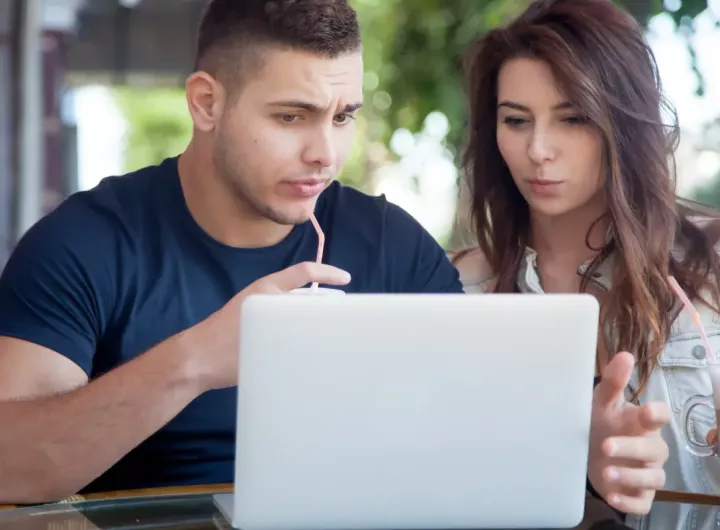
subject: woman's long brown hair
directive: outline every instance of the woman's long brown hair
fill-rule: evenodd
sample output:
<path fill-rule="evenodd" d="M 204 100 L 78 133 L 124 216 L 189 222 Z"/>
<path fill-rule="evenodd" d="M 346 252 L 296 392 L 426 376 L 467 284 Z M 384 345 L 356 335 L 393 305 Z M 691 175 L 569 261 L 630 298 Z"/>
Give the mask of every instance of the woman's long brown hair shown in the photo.
<path fill-rule="evenodd" d="M 468 143 L 464 157 L 464 168 L 472 198 L 472 210 L 478 244 L 497 276 L 494 292 L 517 292 L 517 271 L 529 238 L 529 207 L 515 185 L 498 148 L 496 139 L 498 74 L 505 61 L 519 57 L 537 58 L 548 63 L 566 96 L 597 130 L 602 140 L 607 211 L 613 235 L 585 273 L 580 289 L 584 291 L 594 272 L 606 257 L 614 253 L 616 265 L 611 289 L 601 307 L 601 327 L 607 352 L 629 351 L 635 354 L 641 375 L 641 389 L 665 345 L 676 313 L 675 297 L 666 278 L 672 274 L 691 297 L 717 307 L 720 265 L 714 246 L 719 235 L 716 211 L 676 198 L 673 155 L 679 139 L 676 114 L 663 98 L 656 61 L 635 19 L 607 0 L 540 0 L 532 3 L 525 13 L 505 27 L 487 33 L 469 48 L 467 57 L 470 109 Z M 710 221 L 701 227 L 690 219 L 696 215 Z M 684 255 L 674 256 L 673 249 L 682 248 Z"/>

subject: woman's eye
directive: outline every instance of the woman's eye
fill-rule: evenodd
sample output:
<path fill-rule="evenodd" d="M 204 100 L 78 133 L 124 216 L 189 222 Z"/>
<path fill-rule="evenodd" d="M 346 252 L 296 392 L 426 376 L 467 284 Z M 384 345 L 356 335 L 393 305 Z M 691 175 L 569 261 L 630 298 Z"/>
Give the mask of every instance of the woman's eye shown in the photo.
<path fill-rule="evenodd" d="M 564 119 L 565 122 L 572 125 L 583 125 L 588 123 L 588 119 L 586 117 L 582 116 L 571 116 Z"/>
<path fill-rule="evenodd" d="M 524 118 L 516 117 L 506 117 L 503 121 L 505 122 L 504 123 L 512 127 L 517 127 L 522 125 L 528 122 L 529 121 Z"/>

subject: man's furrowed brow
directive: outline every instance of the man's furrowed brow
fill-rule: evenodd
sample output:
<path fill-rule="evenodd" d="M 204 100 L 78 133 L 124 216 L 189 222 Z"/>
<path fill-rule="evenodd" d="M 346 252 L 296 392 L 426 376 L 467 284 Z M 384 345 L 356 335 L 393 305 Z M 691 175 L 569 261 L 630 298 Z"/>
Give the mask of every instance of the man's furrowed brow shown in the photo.
<path fill-rule="evenodd" d="M 311 102 L 299 100 L 282 100 L 268 103 L 268 106 L 277 107 L 283 107 L 288 108 L 299 109 L 304 110 L 310 112 L 320 112 L 321 109 L 319 105 Z"/>
<path fill-rule="evenodd" d="M 268 106 L 275 107 L 279 107 L 303 110 L 312 113 L 320 113 L 325 110 L 318 104 L 312 102 L 300 100 L 282 100 L 280 101 L 275 101 L 268 104 Z M 341 112 L 347 113 L 351 113 L 356 111 L 362 107 L 363 103 L 358 102 L 358 103 L 349 104 L 345 105 Z"/>

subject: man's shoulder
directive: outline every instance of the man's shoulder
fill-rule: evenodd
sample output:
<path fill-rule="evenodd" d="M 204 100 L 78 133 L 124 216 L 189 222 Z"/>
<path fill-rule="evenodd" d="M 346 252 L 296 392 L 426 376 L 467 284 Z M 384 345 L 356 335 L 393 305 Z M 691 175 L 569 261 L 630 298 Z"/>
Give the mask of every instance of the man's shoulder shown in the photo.
<path fill-rule="evenodd" d="M 161 181 L 167 177 L 169 160 L 158 165 L 146 167 L 129 173 L 104 177 L 97 185 L 92 188 L 77 192 L 71 195 L 38 223 L 46 229 L 50 226 L 55 226 L 59 230 L 72 227 L 83 233 L 105 232 L 119 230 L 140 230 L 146 213 L 156 207 L 160 200 L 158 193 L 163 185 Z"/>
<path fill-rule="evenodd" d="M 388 206 L 393 207 L 394 205 L 388 201 L 384 195 L 372 195 L 356 188 L 338 181 L 334 181 L 328 187 L 323 194 L 321 199 L 326 208 L 332 210 L 337 214 L 348 216 L 354 216 L 360 214 L 367 214 L 380 216 L 384 215 L 387 210 Z"/>
<path fill-rule="evenodd" d="M 452 267 L 439 243 L 425 227 L 408 212 L 382 195 L 373 196 L 340 183 L 332 183 L 320 204 L 331 232 L 331 244 L 345 251 L 345 255 L 364 263 L 374 263 L 364 273 L 380 282 L 373 288 L 381 288 L 388 292 L 460 292 L 461 288 L 456 270 Z"/>
<path fill-rule="evenodd" d="M 21 238 L 0 275 L 0 313 L 11 316 L 0 321 L 0 335 L 15 337 L 44 346 L 67 357 L 91 374 L 98 342 L 122 311 L 129 310 L 128 301 L 144 263 L 152 263 L 153 255 L 140 247 L 143 235 L 142 214 L 138 215 L 138 203 L 147 203 L 146 212 L 154 202 L 145 187 L 156 172 L 152 169 L 105 179 L 92 189 L 73 194 L 55 209 L 32 226 Z"/>
<path fill-rule="evenodd" d="M 125 175 L 104 177 L 94 188 L 74 193 L 64 200 L 59 206 L 35 223 L 21 239 L 16 249 L 17 259 L 29 260 L 33 256 L 51 256 L 55 258 L 66 256 L 70 259 L 88 260 L 94 262 L 115 259 L 118 252 L 131 246 L 146 226 L 147 213 L 153 208 L 153 189 L 157 184 L 157 180 L 166 169 L 161 166 L 152 166 Z"/>
<path fill-rule="evenodd" d="M 424 232 L 422 225 L 408 212 L 400 206 L 390 201 L 384 194 L 372 195 L 351 186 L 336 181 L 330 185 L 324 194 L 323 200 L 328 211 L 332 211 L 334 223 L 341 222 L 348 222 L 354 227 L 390 229 L 390 234 L 401 233 L 411 231 Z"/>
<path fill-rule="evenodd" d="M 120 216 L 131 215 L 150 206 L 161 199 L 158 195 L 169 191 L 170 177 L 177 172 L 177 158 L 165 160 L 159 164 L 145 167 L 125 174 L 108 176 L 104 178 L 93 188 L 79 192 L 69 198 L 80 203 L 102 209 L 114 211 Z"/>
<path fill-rule="evenodd" d="M 474 248 L 457 251 L 451 251 L 447 254 L 459 273 L 461 282 L 466 293 L 480 293 L 489 291 L 496 276 L 483 252 L 478 248 Z"/>

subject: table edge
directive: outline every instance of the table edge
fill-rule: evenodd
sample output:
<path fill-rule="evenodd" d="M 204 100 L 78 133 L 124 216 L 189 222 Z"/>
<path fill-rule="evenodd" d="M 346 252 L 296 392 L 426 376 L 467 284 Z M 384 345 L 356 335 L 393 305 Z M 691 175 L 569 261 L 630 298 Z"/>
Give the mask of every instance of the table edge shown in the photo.
<path fill-rule="evenodd" d="M 57 502 L 39 504 L 43 505 L 64 504 L 73 504 L 88 501 L 97 501 L 126 498 L 157 497 L 175 495 L 196 495 L 224 493 L 232 493 L 234 489 L 233 483 L 222 483 L 220 484 L 206 484 L 123 490 L 74 495 Z M 720 506 L 720 496 L 668 490 L 657 490 L 654 502 L 682 503 Z M 7 510 L 38 505 L 16 505 L 10 504 L 0 505 L 0 510 Z"/>
<path fill-rule="evenodd" d="M 98 501 L 125 498 L 131 498 L 154 497 L 184 495 L 208 495 L 220 493 L 232 493 L 234 488 L 233 483 L 190 485 L 124 490 L 73 495 L 57 502 L 38 504 L 42 505 L 65 504 L 73 504 L 88 501 Z M 9 504 L 4 505 L 0 504 L 0 510 L 7 510 L 20 508 L 24 508 L 38 505 L 27 505 L 23 504 L 19 505 Z"/>

